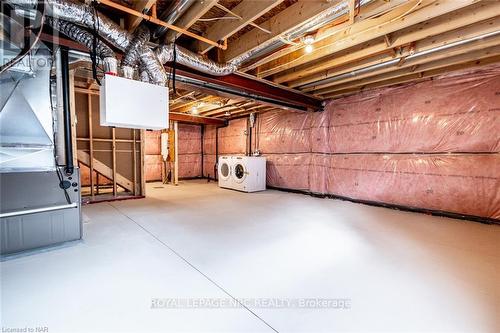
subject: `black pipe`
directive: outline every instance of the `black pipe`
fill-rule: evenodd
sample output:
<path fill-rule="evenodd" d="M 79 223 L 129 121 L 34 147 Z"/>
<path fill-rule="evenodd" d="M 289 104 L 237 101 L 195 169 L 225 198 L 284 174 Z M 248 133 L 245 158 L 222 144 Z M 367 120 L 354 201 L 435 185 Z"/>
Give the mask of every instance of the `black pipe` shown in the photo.
<path fill-rule="evenodd" d="M 249 137 L 248 152 L 248 156 L 251 156 L 252 154 L 252 131 L 253 129 L 250 118 L 251 117 L 249 114 L 248 119 L 248 124 L 249 132 L 248 130 Z"/>
<path fill-rule="evenodd" d="M 68 49 L 62 46 L 60 50 L 62 81 L 63 107 L 64 132 L 65 150 L 65 157 L 66 161 L 65 172 L 68 175 L 72 175 L 74 171 L 73 156 L 71 125 L 70 102 L 69 72 L 69 60 Z"/>

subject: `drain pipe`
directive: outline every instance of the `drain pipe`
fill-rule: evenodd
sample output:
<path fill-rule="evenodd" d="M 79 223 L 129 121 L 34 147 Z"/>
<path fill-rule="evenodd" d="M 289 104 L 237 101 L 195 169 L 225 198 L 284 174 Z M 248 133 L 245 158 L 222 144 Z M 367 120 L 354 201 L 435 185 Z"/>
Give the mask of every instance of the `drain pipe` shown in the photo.
<path fill-rule="evenodd" d="M 70 103 L 69 84 L 69 62 L 68 49 L 62 46 L 60 51 L 61 59 L 62 88 L 63 106 L 64 133 L 65 151 L 65 157 L 66 161 L 65 172 L 68 176 L 72 175 L 74 171 L 73 156 L 71 125 Z"/>

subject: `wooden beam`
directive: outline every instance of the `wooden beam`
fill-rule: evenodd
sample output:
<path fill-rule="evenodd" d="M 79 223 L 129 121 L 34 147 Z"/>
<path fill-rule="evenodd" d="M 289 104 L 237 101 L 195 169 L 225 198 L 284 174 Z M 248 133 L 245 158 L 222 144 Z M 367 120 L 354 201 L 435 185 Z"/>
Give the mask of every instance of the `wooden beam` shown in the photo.
<path fill-rule="evenodd" d="M 334 92 L 326 96 L 329 98 L 335 98 L 377 88 L 395 85 L 433 77 L 443 74 L 455 71 L 484 66 L 500 62 L 500 55 L 490 57 L 481 59 L 475 59 L 468 62 L 455 64 L 448 66 L 437 68 L 433 70 L 419 72 L 392 78 L 391 79 L 366 85 L 362 87 L 358 87 Z"/>
<path fill-rule="evenodd" d="M 201 124 L 212 125 L 224 125 L 224 120 L 210 117 L 201 116 L 197 116 L 181 113 L 170 112 L 169 115 L 170 120 L 182 122 L 187 123 Z"/>
<path fill-rule="evenodd" d="M 417 68 L 409 67 L 391 72 L 378 75 L 342 85 L 336 87 L 330 91 L 324 93 L 324 96 L 329 98 L 337 95 L 338 92 L 342 92 L 348 90 L 359 89 L 362 87 L 370 87 L 383 82 L 391 82 L 400 80 L 402 78 L 406 82 L 417 79 L 421 77 L 428 77 L 438 75 L 435 73 L 442 73 L 449 71 L 456 70 L 456 66 L 460 66 L 459 69 L 474 66 L 478 64 L 490 64 L 500 60 L 500 45 L 494 47 L 480 50 L 466 54 L 454 56 L 417 66 Z"/>
<path fill-rule="evenodd" d="M 364 68 L 395 60 L 399 58 L 402 61 L 396 66 L 403 67 L 409 67 L 451 56 L 470 52 L 482 48 L 487 48 L 493 46 L 500 45 L 500 36 L 486 38 L 469 42 L 455 47 L 451 47 L 405 61 L 413 53 L 410 47 L 407 47 L 400 57 L 394 58 L 387 56 L 381 58 L 374 61 L 367 61 L 361 62 L 356 66 L 345 66 L 341 70 L 332 73 L 331 77 L 346 74 Z M 432 38 L 424 40 L 415 44 L 414 53 L 428 52 L 436 48 L 453 45 L 453 43 L 462 43 L 467 40 L 479 38 L 489 33 L 497 33 L 500 29 L 500 17 L 486 21 L 474 26 L 470 26 L 465 28 Z M 385 67 L 372 72 L 346 78 L 329 83 L 323 83 L 319 82 L 313 86 L 305 88 L 304 91 L 316 91 L 336 85 L 393 70 L 391 67 Z"/>
<path fill-rule="evenodd" d="M 144 14 L 148 12 L 151 7 L 156 4 L 156 0 L 137 0 L 133 2 L 133 9 Z M 126 19 L 126 25 L 129 32 L 133 32 L 139 25 L 142 21 L 143 19 L 144 18 L 133 15 L 128 15 Z"/>
<path fill-rule="evenodd" d="M 329 75 L 331 68 L 354 62 L 378 53 L 385 52 L 392 52 L 394 47 L 398 47 L 433 36 L 437 35 L 486 20 L 496 16 L 500 10 L 500 2 L 486 2 L 456 11 L 429 21 L 423 22 L 406 29 L 395 32 L 390 36 L 391 44 L 389 47 L 384 40 L 380 38 L 360 45 L 353 49 L 342 50 L 326 58 L 311 62 L 294 68 L 273 77 L 277 83 L 289 82 L 289 87 L 295 87 L 322 79 Z"/>
<path fill-rule="evenodd" d="M 90 153 L 89 158 L 90 179 L 91 193 L 91 199 L 94 200 L 94 185 L 95 187 L 94 180 L 94 168 L 93 164 L 94 158 L 93 152 L 94 154 L 93 135 L 93 118 L 92 99 L 92 95 L 88 93 L 87 97 L 87 101 L 88 123 L 89 146 Z"/>
<path fill-rule="evenodd" d="M 308 20 L 323 12 L 329 8 L 338 4 L 342 0 L 335 0 L 330 2 L 322 1 L 309 1 L 301 0 L 287 8 L 259 26 L 271 32 L 270 34 L 255 28 L 241 36 L 238 40 L 238 43 L 232 43 L 224 53 L 226 61 L 230 60 L 240 55 L 256 48 L 261 44 L 268 41 L 279 39 L 281 35 L 289 31 Z"/>
<path fill-rule="evenodd" d="M 105 164 L 94 158 L 93 163 L 94 170 L 112 181 L 113 175 L 113 170 Z M 116 181 L 118 185 L 130 191 L 133 191 L 133 185 L 131 181 L 125 177 L 118 173 L 116 173 Z M 86 166 L 90 166 L 90 155 L 82 150 L 77 150 L 78 161 Z"/>
<path fill-rule="evenodd" d="M 203 1 L 196 1 L 175 23 L 177 26 L 187 30 L 199 19 L 204 15 L 216 4 L 218 0 L 205 0 Z M 166 35 L 165 40 L 169 41 L 173 41 L 179 37 L 182 33 L 174 31 L 169 30 Z"/>
<path fill-rule="evenodd" d="M 136 16 L 153 23 L 167 28 L 188 36 L 194 38 L 222 49 L 226 49 L 227 45 L 218 43 L 207 39 L 183 28 L 173 25 L 158 19 L 149 15 L 144 14 L 128 7 L 121 5 L 110 0 L 99 0 L 99 2 L 103 4 L 123 12 Z"/>
<path fill-rule="evenodd" d="M 222 106 L 208 109 L 201 112 L 200 111 L 200 115 L 204 116 L 208 116 L 215 113 L 220 110 L 224 110 L 225 113 L 229 109 L 231 109 L 241 107 L 248 104 L 248 103 L 252 103 L 251 101 L 243 100 L 232 100 Z"/>
<path fill-rule="evenodd" d="M 389 1 L 381 0 L 375 0 L 362 7 L 357 16 L 357 20 L 361 21 L 372 17 L 376 17 L 405 3 L 408 0 L 393 0 Z M 296 44 L 278 50 L 248 65 L 239 71 L 246 72 L 255 69 L 271 61 L 303 48 L 304 44 Z M 346 15 L 342 15 L 328 25 L 334 25 L 339 28 L 341 27 Z M 316 41 L 329 37 L 329 36 L 319 31 L 326 29 L 324 28 L 319 30 L 315 37 Z"/>
<path fill-rule="evenodd" d="M 330 37 L 324 39 L 314 44 L 315 51 L 310 54 L 305 54 L 301 51 L 296 51 L 281 59 L 275 60 L 266 66 L 265 75 L 270 75 L 317 60 L 335 53 L 394 32 L 429 20 L 453 11 L 460 9 L 478 2 L 478 0 L 413 0 L 404 5 L 399 7 L 395 10 L 376 18 L 355 23 L 342 31 Z M 411 14 L 403 15 L 415 7 L 417 7 Z"/>
<path fill-rule="evenodd" d="M 261 105 L 255 108 L 251 108 L 246 110 L 242 110 L 234 112 L 229 116 L 229 119 L 240 117 L 247 115 L 251 113 L 260 113 L 269 111 L 274 110 L 282 110 L 282 109 L 271 106 L 265 105 Z"/>
<path fill-rule="evenodd" d="M 174 168 L 173 177 L 174 185 L 178 185 L 179 165 L 178 156 L 179 152 L 178 150 L 179 146 L 178 137 L 178 121 L 174 121 L 174 156 L 175 154 L 174 163 Z"/>
<path fill-rule="evenodd" d="M 191 108 L 197 104 L 202 102 L 205 103 L 209 103 L 217 101 L 221 100 L 220 99 L 219 97 L 211 96 L 208 96 L 201 98 L 183 104 L 177 107 L 171 108 L 170 109 L 171 112 L 183 113 L 184 112 L 189 112 Z"/>
<path fill-rule="evenodd" d="M 246 108 L 252 107 L 256 103 L 252 101 L 246 101 L 238 104 L 232 105 L 226 108 L 220 108 L 212 110 L 211 110 L 203 115 L 210 116 L 214 116 L 214 117 L 225 114 L 227 111 L 232 112 L 235 110 L 242 110 Z"/>
<path fill-rule="evenodd" d="M 350 24 L 354 23 L 356 8 L 355 9 L 356 1 L 357 0 L 350 0 L 348 1 L 349 7 L 349 22 Z"/>
<path fill-rule="evenodd" d="M 259 110 L 266 108 L 275 108 L 274 106 L 264 105 L 252 105 L 254 106 L 246 107 L 240 107 L 229 111 L 231 114 L 231 116 L 238 114 L 249 112 L 248 113 L 252 112 L 256 112 Z M 227 112 L 225 111 L 218 111 L 212 116 L 216 117 L 225 116 L 223 115 Z"/>
<path fill-rule="evenodd" d="M 221 20 L 217 22 L 212 26 L 203 34 L 205 38 L 216 41 L 224 40 L 226 39 L 258 18 L 285 0 L 267 0 L 255 1 L 249 0 L 251 1 L 244 1 L 231 10 L 234 14 L 229 14 L 225 17 L 233 17 L 236 15 L 242 19 L 239 19 L 230 21 L 226 20 Z M 197 42 L 195 47 L 199 52 L 204 53 L 210 50 L 213 46 L 201 42 Z"/>

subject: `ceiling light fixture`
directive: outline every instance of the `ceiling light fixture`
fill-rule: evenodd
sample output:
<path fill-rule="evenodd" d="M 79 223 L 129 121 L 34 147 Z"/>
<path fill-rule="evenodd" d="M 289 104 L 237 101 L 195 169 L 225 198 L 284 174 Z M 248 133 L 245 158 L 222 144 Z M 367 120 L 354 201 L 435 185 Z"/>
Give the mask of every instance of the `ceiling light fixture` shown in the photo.
<path fill-rule="evenodd" d="M 314 43 L 315 39 L 313 35 L 308 35 L 303 38 L 303 42 L 305 46 L 305 51 L 306 53 L 310 53 L 313 52 L 314 48 L 314 47 L 312 44 Z"/>
<path fill-rule="evenodd" d="M 197 115 L 199 111 L 197 106 L 193 106 L 191 109 L 191 114 Z"/>

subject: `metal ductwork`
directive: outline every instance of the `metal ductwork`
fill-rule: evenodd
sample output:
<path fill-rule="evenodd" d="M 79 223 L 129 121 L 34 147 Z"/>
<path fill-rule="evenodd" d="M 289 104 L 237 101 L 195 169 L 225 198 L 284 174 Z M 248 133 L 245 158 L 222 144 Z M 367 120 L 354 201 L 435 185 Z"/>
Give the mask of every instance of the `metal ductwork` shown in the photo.
<path fill-rule="evenodd" d="M 158 58 L 162 64 L 174 61 L 180 64 L 197 70 L 206 74 L 217 76 L 224 76 L 233 73 L 237 70 L 237 66 L 232 64 L 222 64 L 205 58 L 182 47 L 172 43 L 159 46 L 155 51 Z"/>
<path fill-rule="evenodd" d="M 494 31 L 492 32 L 446 44 L 438 47 L 414 53 L 404 57 L 392 59 L 378 64 L 372 65 L 348 72 L 334 76 L 329 78 L 323 79 L 299 86 L 300 89 L 306 89 L 321 85 L 332 83 L 348 78 L 352 78 L 375 71 L 376 70 L 385 68 L 396 65 L 401 62 L 402 59 L 408 61 L 431 54 L 463 45 L 464 45 L 500 35 L 500 31 Z"/>
<path fill-rule="evenodd" d="M 122 63 L 123 68 L 124 76 L 128 78 L 132 78 L 133 74 L 133 68 L 137 65 L 142 50 L 145 45 L 149 40 L 150 36 L 150 31 L 145 25 L 141 24 L 136 30 L 135 35 L 126 52 L 123 58 Z"/>
<path fill-rule="evenodd" d="M 148 75 L 149 77 L 149 81 L 154 84 L 161 85 L 166 85 L 167 79 L 167 75 L 162 63 L 158 58 L 154 51 L 147 47 L 143 47 L 140 54 L 140 58 L 141 66 Z"/>
<path fill-rule="evenodd" d="M 166 85 L 167 77 L 163 64 L 173 61 L 206 74 L 217 76 L 224 76 L 235 72 L 240 65 L 264 53 L 268 53 L 284 44 L 282 40 L 268 42 L 251 51 L 233 59 L 228 63 L 219 63 L 205 58 L 173 43 L 161 45 L 153 52 L 146 44 L 149 37 L 149 32 L 142 28 L 134 36 L 123 29 L 111 20 L 91 7 L 75 0 L 46 0 L 49 6 L 47 15 L 92 29 L 96 28 L 100 36 L 114 46 L 126 53 L 123 63 L 125 76 L 132 77 L 134 68 L 139 57 L 141 69 L 148 74 L 150 82 L 160 85 Z M 349 10 L 346 1 L 336 5 L 283 36 L 283 39 L 292 40 L 338 18 Z M 193 0 L 180 0 L 175 3 L 175 7 L 165 20 L 173 22 L 192 4 Z M 23 0 L 6 0 L 12 4 L 25 8 L 31 4 Z M 374 0 L 361 0 L 360 6 L 364 5 Z M 144 81 L 147 77 L 142 73 L 141 77 Z M 155 36 L 162 32 L 156 29 Z"/>
<path fill-rule="evenodd" d="M 174 54 L 177 62 L 184 65 L 207 74 L 219 76 L 233 73 L 237 68 L 233 65 L 219 64 L 213 61 L 205 59 L 198 55 L 181 47 L 171 44 L 160 46 L 154 53 L 149 47 L 145 46 L 146 33 L 141 31 L 135 36 L 132 35 L 105 16 L 99 13 L 89 6 L 72 0 L 45 0 L 49 3 L 48 15 L 54 17 L 92 29 L 95 27 L 102 38 L 126 53 L 126 59 L 124 60 L 125 70 L 125 75 L 131 76 L 133 72 L 129 68 L 134 66 L 135 56 L 139 55 L 141 66 L 147 73 L 151 82 L 160 85 L 165 85 L 167 81 L 167 75 L 162 65 L 167 62 L 174 60 Z M 22 0 L 8 0 L 11 4 L 24 7 L 25 2 Z"/>
<path fill-rule="evenodd" d="M 45 0 L 49 6 L 48 5 L 47 15 L 60 19 L 88 27 L 92 29 L 95 27 L 98 29 L 99 35 L 114 46 L 123 51 L 126 51 L 133 39 L 133 36 L 125 30 L 121 28 L 115 23 L 104 15 L 98 12 L 92 7 L 76 1 L 77 0 Z M 12 1 L 15 2 L 23 2 L 21 1 Z"/>
<path fill-rule="evenodd" d="M 75 41 L 86 46 L 87 48 L 92 49 L 93 47 L 94 36 L 87 31 L 70 22 L 52 18 L 53 17 L 48 17 L 45 22 L 54 29 L 64 34 Z M 100 40 L 98 40 L 96 50 L 97 56 L 103 60 L 106 72 L 117 73 L 117 61 L 114 52 L 110 47 Z"/>
<path fill-rule="evenodd" d="M 165 9 L 163 13 L 160 17 L 161 20 L 167 23 L 172 24 L 176 22 L 197 0 L 174 0 L 176 1 L 171 1 L 170 5 Z M 156 29 L 153 34 L 153 39 L 158 39 L 162 37 L 166 33 L 168 29 L 162 26 Z"/>
<path fill-rule="evenodd" d="M 230 60 L 230 63 L 239 67 L 244 64 L 256 58 L 269 54 L 287 44 L 286 41 L 292 41 L 308 33 L 310 33 L 346 14 L 349 10 L 349 6 L 347 1 L 343 1 L 343 2 L 324 11 L 315 17 L 281 36 L 281 38 L 276 40 L 273 39 L 261 44 L 256 48 L 234 58 Z M 361 0 L 359 6 L 363 6 L 373 1 L 374 0 Z"/>

